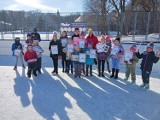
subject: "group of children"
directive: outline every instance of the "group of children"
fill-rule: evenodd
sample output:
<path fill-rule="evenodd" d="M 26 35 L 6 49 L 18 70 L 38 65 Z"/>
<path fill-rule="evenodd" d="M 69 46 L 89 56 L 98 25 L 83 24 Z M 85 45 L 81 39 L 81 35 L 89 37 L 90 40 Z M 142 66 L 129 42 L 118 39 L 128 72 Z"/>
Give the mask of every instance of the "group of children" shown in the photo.
<path fill-rule="evenodd" d="M 124 49 L 122 45 L 119 37 L 116 37 L 115 40 L 111 41 L 110 36 L 102 36 L 98 42 L 97 38 L 93 35 L 93 30 L 89 28 L 89 36 L 91 32 L 90 39 L 85 39 L 85 35 L 84 31 L 80 32 L 77 27 L 73 36 L 69 38 L 66 31 L 62 32 L 60 39 L 56 36 L 59 34 L 55 31 L 53 33 L 53 37 L 49 44 L 50 56 L 53 62 L 54 69 L 51 74 L 55 75 L 58 74 L 58 60 L 62 58 L 62 72 L 74 74 L 74 77 L 81 77 L 82 72 L 85 76 L 92 75 L 92 68 L 94 64 L 97 64 L 98 70 L 98 76 L 105 77 L 104 73 L 105 69 L 105 63 L 107 63 L 107 69 L 109 73 L 111 72 L 110 78 L 118 79 L 119 69 L 120 71 L 119 65 L 120 61 L 124 59 L 121 58 L 125 58 L 124 61 L 126 64 L 126 71 L 124 80 L 128 80 L 131 73 L 131 77 L 132 83 L 135 83 L 136 79 L 136 64 L 140 58 L 142 59 L 141 68 L 142 72 L 142 76 L 143 84 L 140 86 L 147 89 L 149 88 L 149 79 L 152 69 L 153 63 L 159 62 L 160 54 L 155 55 L 154 51 L 154 45 L 155 44 L 151 43 L 147 45 L 147 50 L 141 54 L 139 52 L 136 45 L 132 45 L 129 52 L 124 51 Z M 15 43 L 12 45 L 12 49 L 13 53 L 16 57 L 16 63 L 14 69 L 14 71 L 17 67 L 17 63 L 19 56 L 22 63 L 22 67 L 25 68 L 23 63 L 22 56 L 24 54 L 24 59 L 28 64 L 28 70 L 27 75 L 30 79 L 31 75 L 32 70 L 33 71 L 33 75 L 37 76 L 37 70 L 41 75 L 41 70 L 42 52 L 44 51 L 39 45 L 39 40 L 33 40 L 28 33 L 26 42 L 28 46 L 27 47 L 27 51 L 24 53 L 22 47 L 19 37 L 15 39 Z M 109 63 L 110 59 L 112 63 L 112 70 L 110 70 Z"/>
<path fill-rule="evenodd" d="M 20 42 L 20 38 L 16 37 L 15 39 L 15 43 L 13 43 L 12 48 L 13 55 L 16 57 L 16 63 L 14 67 L 14 71 L 15 70 L 17 69 L 17 65 L 18 59 L 19 58 L 21 59 L 22 67 L 25 68 L 23 61 L 23 57 L 22 56 L 24 55 L 24 59 L 27 63 L 28 69 L 27 75 L 29 79 L 31 76 L 32 71 L 33 73 L 34 74 L 32 75 L 37 76 L 37 70 L 39 74 L 41 74 L 41 70 L 42 58 L 41 59 L 42 55 L 42 51 L 43 53 L 44 51 L 39 45 L 39 40 L 37 39 L 33 39 L 30 33 L 27 34 L 27 38 L 26 42 L 27 46 L 28 47 L 24 48 Z M 24 53 L 23 54 L 23 48 L 24 49 L 27 49 L 25 50 L 24 51 L 27 51 Z"/>

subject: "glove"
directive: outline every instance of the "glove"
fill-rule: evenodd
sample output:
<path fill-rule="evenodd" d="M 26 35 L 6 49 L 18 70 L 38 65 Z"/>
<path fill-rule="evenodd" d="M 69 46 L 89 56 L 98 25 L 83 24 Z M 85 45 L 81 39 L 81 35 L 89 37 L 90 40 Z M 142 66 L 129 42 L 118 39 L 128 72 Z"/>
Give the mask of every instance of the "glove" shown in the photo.
<path fill-rule="evenodd" d="M 134 60 L 132 59 L 130 59 L 130 61 L 132 64 Z"/>
<path fill-rule="evenodd" d="M 128 64 L 128 61 L 123 61 L 127 64 Z"/>

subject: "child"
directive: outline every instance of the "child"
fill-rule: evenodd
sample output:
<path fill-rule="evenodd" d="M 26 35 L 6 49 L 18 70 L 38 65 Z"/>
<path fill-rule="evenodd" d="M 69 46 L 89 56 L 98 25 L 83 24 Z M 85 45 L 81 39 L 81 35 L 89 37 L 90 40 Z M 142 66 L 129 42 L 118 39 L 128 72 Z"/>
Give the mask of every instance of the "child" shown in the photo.
<path fill-rule="evenodd" d="M 149 89 L 149 80 L 152 69 L 153 63 L 157 63 L 160 57 L 160 55 L 158 55 L 156 56 L 154 51 L 153 50 L 154 46 L 153 42 L 149 43 L 147 46 L 147 50 L 145 51 L 141 54 L 140 55 L 139 50 L 136 54 L 136 56 L 140 59 L 142 59 L 141 66 L 140 68 L 142 72 L 142 76 L 143 84 L 139 86 L 142 88 Z"/>
<path fill-rule="evenodd" d="M 31 77 L 31 73 L 33 70 L 33 75 L 36 76 L 37 76 L 36 71 L 36 62 L 38 57 L 37 56 L 36 52 L 34 51 L 33 50 L 32 45 L 28 45 L 27 50 L 24 56 L 24 60 L 28 63 L 28 70 L 27 75 L 29 79 Z"/>
<path fill-rule="evenodd" d="M 108 34 L 106 37 L 105 35 L 106 44 L 109 48 L 108 49 L 106 61 L 107 65 L 107 69 L 109 73 L 111 72 L 110 69 L 110 62 L 109 64 L 110 58 L 111 48 L 112 44 L 111 43 L 110 36 Z"/>
<path fill-rule="evenodd" d="M 50 56 L 52 59 L 54 67 L 54 70 L 52 72 L 53 76 L 55 74 L 58 74 L 58 59 L 61 53 L 60 52 L 62 48 L 61 42 L 57 39 L 57 36 L 58 34 L 55 30 L 53 33 L 53 37 L 51 41 L 50 42 L 49 46 Z"/>
<path fill-rule="evenodd" d="M 15 39 L 15 43 L 12 44 L 12 48 L 13 56 L 17 57 L 16 58 L 16 62 L 14 67 L 13 70 L 16 70 L 17 68 L 18 57 L 19 59 L 20 57 L 21 63 L 23 68 L 25 68 L 23 61 L 22 54 L 23 56 L 23 52 L 22 45 L 20 42 L 20 38 L 16 37 Z"/>
<path fill-rule="evenodd" d="M 130 73 L 131 75 L 131 79 L 132 83 L 135 83 L 136 79 L 136 75 L 135 71 L 136 67 L 136 63 L 137 63 L 139 59 L 137 58 L 135 54 L 136 50 L 136 45 L 134 45 L 130 47 L 130 52 L 133 53 L 133 57 L 127 61 L 125 61 L 126 65 L 125 79 L 123 80 L 128 80 Z"/>
<path fill-rule="evenodd" d="M 85 53 L 85 41 L 86 43 L 85 38 L 85 32 L 83 31 L 81 31 L 80 35 L 80 39 L 79 43 L 80 53 Z M 83 73 L 84 75 L 85 73 L 85 63 L 81 63 L 81 70 Z"/>
<path fill-rule="evenodd" d="M 71 60 L 71 55 L 73 51 L 73 43 L 72 38 L 68 38 L 68 40 L 67 44 L 65 48 L 63 48 L 63 52 L 66 53 L 66 65 L 67 63 L 66 70 L 66 71 L 68 75 L 71 69 L 71 71 L 72 75 L 73 73 L 73 62 Z M 69 46 L 70 46 L 70 47 L 69 48 Z"/>
<path fill-rule="evenodd" d="M 42 52 L 44 52 L 44 51 L 41 47 L 40 45 L 39 47 L 39 40 L 33 40 L 33 44 L 31 45 L 33 45 L 33 49 L 36 53 L 38 57 L 36 64 L 37 69 L 39 73 L 40 74 L 41 74 L 41 70 L 42 58 Z"/>
<path fill-rule="evenodd" d="M 75 78 L 78 77 L 80 78 L 81 74 L 81 63 L 79 61 L 79 56 L 80 48 L 77 46 L 79 45 L 75 46 L 74 45 L 74 50 L 72 54 L 72 60 L 74 65 L 74 69 L 75 77 L 74 75 Z M 74 57 L 73 58 L 73 56 L 74 56 Z M 75 56 L 76 56 L 76 57 L 75 58 Z"/>
<path fill-rule="evenodd" d="M 87 46 L 86 50 L 85 48 L 86 56 L 86 76 L 88 76 L 88 70 L 90 67 L 90 76 L 92 76 L 92 66 L 94 63 L 94 58 L 91 58 L 90 55 L 90 50 L 94 50 L 92 47 L 92 43 L 88 43 Z"/>
<path fill-rule="evenodd" d="M 112 75 L 109 77 L 111 78 L 115 77 L 113 78 L 116 79 L 118 78 L 119 68 L 119 63 L 124 53 L 124 49 L 120 43 L 120 38 L 118 37 L 117 36 L 114 42 L 114 46 L 112 48 L 111 53 L 112 67 Z"/>
<path fill-rule="evenodd" d="M 107 53 L 105 51 L 106 44 L 105 39 L 106 38 L 102 37 L 100 43 L 97 44 L 97 50 L 98 56 L 97 54 L 98 64 L 98 76 L 106 77 L 104 75 L 104 70 L 105 62 L 107 55 Z M 103 46 L 100 48 L 98 48 L 98 44 L 99 45 Z M 101 68 L 102 65 L 102 70 Z"/>
<path fill-rule="evenodd" d="M 63 68 L 62 72 L 67 72 L 67 65 L 66 58 L 66 54 L 67 53 L 63 52 L 63 47 L 64 49 L 66 45 L 68 40 L 67 33 L 66 31 L 63 31 L 61 36 L 60 39 L 62 46 L 61 57 L 62 55 L 62 70 Z"/>
<path fill-rule="evenodd" d="M 27 45 L 32 45 L 33 41 L 32 37 L 30 33 L 28 33 L 27 36 L 27 40 L 25 41 Z"/>

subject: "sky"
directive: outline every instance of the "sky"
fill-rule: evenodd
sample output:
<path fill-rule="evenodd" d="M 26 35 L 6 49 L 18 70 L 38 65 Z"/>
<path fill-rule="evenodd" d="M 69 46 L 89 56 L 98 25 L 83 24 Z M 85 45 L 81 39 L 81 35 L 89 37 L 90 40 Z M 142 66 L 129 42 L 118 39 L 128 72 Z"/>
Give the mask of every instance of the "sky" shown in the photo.
<path fill-rule="evenodd" d="M 17 10 L 15 11 L 22 10 L 26 11 L 37 10 L 41 10 L 43 12 L 57 12 L 58 9 L 61 12 L 82 12 L 83 10 L 82 1 L 84 0 L 0 0 L 0 6 L 1 4 L 0 10 Z"/>

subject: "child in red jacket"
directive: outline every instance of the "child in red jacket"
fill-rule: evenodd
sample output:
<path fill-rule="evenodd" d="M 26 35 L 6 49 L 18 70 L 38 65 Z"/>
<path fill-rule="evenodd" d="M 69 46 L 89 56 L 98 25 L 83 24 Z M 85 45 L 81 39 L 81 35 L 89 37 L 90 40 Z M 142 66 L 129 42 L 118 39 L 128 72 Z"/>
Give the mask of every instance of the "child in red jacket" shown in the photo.
<path fill-rule="evenodd" d="M 33 69 L 33 75 L 36 76 L 37 76 L 36 71 L 36 66 L 37 58 L 38 58 L 36 53 L 37 52 L 33 51 L 32 45 L 28 45 L 27 50 L 24 56 L 24 60 L 28 63 L 28 70 L 27 75 L 29 79 L 31 77 L 31 73 Z"/>

